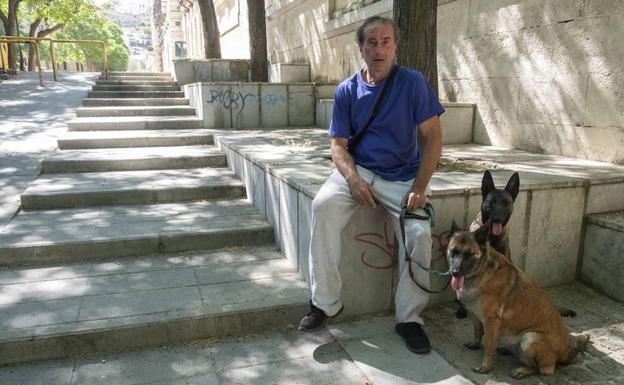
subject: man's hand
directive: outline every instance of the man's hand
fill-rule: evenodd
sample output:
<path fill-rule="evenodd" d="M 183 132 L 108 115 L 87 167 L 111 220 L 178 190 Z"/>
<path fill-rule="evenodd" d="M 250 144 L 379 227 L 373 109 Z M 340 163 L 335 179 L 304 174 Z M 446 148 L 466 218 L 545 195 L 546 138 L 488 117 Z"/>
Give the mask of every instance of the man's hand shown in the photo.
<path fill-rule="evenodd" d="M 375 208 L 377 196 L 371 185 L 359 175 L 358 175 L 354 161 L 347 149 L 348 139 L 345 138 L 331 137 L 331 148 L 332 160 L 349 185 L 352 195 L 355 201 L 360 204 Z"/>
<path fill-rule="evenodd" d="M 376 208 L 376 203 L 377 197 L 375 192 L 371 185 L 356 173 L 353 173 L 350 177 L 346 179 L 349 185 L 354 200 L 358 203 L 372 208 Z"/>
<path fill-rule="evenodd" d="M 405 196 L 402 201 L 402 206 L 406 206 L 407 210 L 410 211 L 420 208 L 424 208 L 426 201 L 427 197 L 425 192 L 417 188 L 413 187 Z"/>

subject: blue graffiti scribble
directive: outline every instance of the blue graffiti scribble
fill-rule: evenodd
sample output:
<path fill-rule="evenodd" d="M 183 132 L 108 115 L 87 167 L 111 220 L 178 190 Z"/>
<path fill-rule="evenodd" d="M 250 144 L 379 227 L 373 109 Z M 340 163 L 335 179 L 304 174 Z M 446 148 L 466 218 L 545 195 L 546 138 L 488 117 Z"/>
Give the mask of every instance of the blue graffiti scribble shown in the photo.
<path fill-rule="evenodd" d="M 276 105 L 281 103 L 285 103 L 287 101 L 287 97 L 280 95 L 273 94 L 269 94 L 262 97 L 263 102 L 270 105 Z"/>
<path fill-rule="evenodd" d="M 265 104 L 274 106 L 278 104 L 287 102 L 287 97 L 281 95 L 271 94 L 265 95 L 260 98 L 256 94 L 250 93 L 244 94 L 240 92 L 234 92 L 230 90 L 220 90 L 210 89 L 206 102 L 209 104 L 219 104 L 225 108 L 240 114 L 244 110 L 247 103 L 248 102 L 259 100 Z"/>

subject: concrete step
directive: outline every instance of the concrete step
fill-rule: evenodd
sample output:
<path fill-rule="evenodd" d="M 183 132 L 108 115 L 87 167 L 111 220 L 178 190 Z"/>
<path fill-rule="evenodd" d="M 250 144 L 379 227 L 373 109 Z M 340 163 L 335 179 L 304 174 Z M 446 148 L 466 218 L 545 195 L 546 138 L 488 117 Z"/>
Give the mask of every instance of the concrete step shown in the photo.
<path fill-rule="evenodd" d="M 164 85 L 95 85 L 91 87 L 93 91 L 180 91 L 180 86 L 176 84 L 166 84 Z"/>
<path fill-rule="evenodd" d="M 166 72 L 132 72 L 112 71 L 108 73 L 110 78 L 111 77 L 164 77 L 162 76 L 170 77 L 172 73 Z"/>
<path fill-rule="evenodd" d="M 21 195 L 21 203 L 24 210 L 34 210 L 126 204 L 148 204 L 172 202 L 183 202 L 214 199 L 233 199 L 245 197 L 245 186 L 228 168 L 197 168 L 180 170 L 151 170 L 62 174 L 41 174 Z"/>
<path fill-rule="evenodd" d="M 23 266 L 53 266 L 61 264 L 98 260 L 117 260 L 133 256 L 143 256 L 152 254 L 212 249 L 237 246 L 270 244 L 274 243 L 273 228 L 251 203 L 244 199 L 189 202 L 146 205 L 124 205 L 69 209 L 22 211 L 0 232 L 0 266 L 6 267 Z"/>
<path fill-rule="evenodd" d="M 75 109 L 78 117 L 96 117 L 119 116 L 164 116 L 168 115 L 177 116 L 196 116 L 195 108 L 188 106 L 114 106 L 106 107 L 83 107 Z"/>
<path fill-rule="evenodd" d="M 107 80 L 104 76 L 100 76 L 95 80 L 112 81 L 120 80 L 127 81 L 125 80 L 134 81 L 176 81 L 172 76 L 148 76 L 150 77 L 132 75 L 126 76 L 115 76 L 109 75 L 109 77 Z"/>
<path fill-rule="evenodd" d="M 102 98 L 85 98 L 83 101 L 83 105 L 87 107 L 106 106 L 166 106 L 189 105 L 189 100 L 185 98 L 108 98 L 110 99 Z"/>
<path fill-rule="evenodd" d="M 137 117 L 83 117 L 74 119 L 68 122 L 68 129 L 71 131 L 93 131 L 116 130 L 144 130 L 185 129 L 202 128 L 203 124 L 203 119 L 193 116 L 183 116 L 179 117 L 173 116 L 139 116 Z"/>
<path fill-rule="evenodd" d="M 170 80 L 155 80 L 148 78 L 144 80 L 127 80 L 120 78 L 116 80 L 96 80 L 96 85 L 177 85 L 176 81 Z"/>
<path fill-rule="evenodd" d="M 184 98 L 184 91 L 90 91 L 88 94 L 88 98 Z"/>
<path fill-rule="evenodd" d="M 58 138 L 58 146 L 60 150 L 81 149 L 112 148 L 143 147 L 176 146 L 211 145 L 214 143 L 212 130 L 195 129 L 191 130 L 137 130 L 115 131 L 69 131 Z"/>
<path fill-rule="evenodd" d="M 151 347 L 169 346 L 192 340 L 248 334 L 277 329 L 296 322 L 307 309 L 308 290 L 305 280 L 271 247 L 229 249 L 208 253 L 197 253 L 190 255 L 170 255 L 111 263 L 93 263 L 50 268 L 6 270 L 0 273 L 0 305 L 2 309 L 0 339 L 0 362 L 5 364 L 81 356 L 94 353 L 125 351 Z"/>
<path fill-rule="evenodd" d="M 178 169 L 208 167 L 227 167 L 226 155 L 214 146 L 175 146 L 173 147 L 153 147 L 109 149 L 68 150 L 53 154 L 42 161 L 42 173 L 106 172 L 111 171 L 152 170 Z"/>
<path fill-rule="evenodd" d="M 584 237 L 581 273 L 581 279 L 606 295 L 620 302 L 624 301 L 624 268 L 622 261 L 624 254 L 624 210 L 597 214 L 587 215 L 585 219 L 586 224 Z"/>

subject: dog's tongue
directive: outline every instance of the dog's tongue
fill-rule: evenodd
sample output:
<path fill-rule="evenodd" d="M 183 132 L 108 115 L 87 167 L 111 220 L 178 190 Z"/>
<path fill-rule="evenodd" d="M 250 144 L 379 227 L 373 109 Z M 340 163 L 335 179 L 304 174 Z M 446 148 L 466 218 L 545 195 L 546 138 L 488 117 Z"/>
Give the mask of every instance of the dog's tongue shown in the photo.
<path fill-rule="evenodd" d="M 453 290 L 458 291 L 462 289 L 464 284 L 464 276 L 458 277 L 454 277 L 454 275 L 451 279 L 451 285 L 453 289 Z"/>
<path fill-rule="evenodd" d="M 502 231 L 502 224 L 498 223 L 493 223 L 492 226 L 492 231 L 494 235 L 500 235 Z"/>

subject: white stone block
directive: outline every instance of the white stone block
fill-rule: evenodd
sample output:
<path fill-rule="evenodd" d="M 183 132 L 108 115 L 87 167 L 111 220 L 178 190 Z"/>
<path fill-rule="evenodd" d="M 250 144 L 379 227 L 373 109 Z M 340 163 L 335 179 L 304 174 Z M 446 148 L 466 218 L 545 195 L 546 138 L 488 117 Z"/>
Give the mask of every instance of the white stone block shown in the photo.
<path fill-rule="evenodd" d="M 309 250 L 311 234 L 311 218 L 312 202 L 313 198 L 303 192 L 299 192 L 298 201 L 298 267 L 299 272 L 303 275 L 307 282 L 309 283 Z"/>
<path fill-rule="evenodd" d="M 259 83 L 236 83 L 231 85 L 232 91 L 232 96 L 233 100 L 231 109 L 232 113 L 232 128 L 238 129 L 253 128 L 257 128 L 261 127 L 260 122 L 260 112 Z"/>
<path fill-rule="evenodd" d="M 231 111 L 233 100 L 232 92 L 230 86 L 222 83 L 202 83 L 202 92 L 203 114 L 204 128 L 232 128 Z"/>
<path fill-rule="evenodd" d="M 333 106 L 334 102 L 333 99 L 323 99 L 321 100 L 317 100 L 316 105 L 316 127 L 328 129 L 330 125 L 332 117 L 333 110 Z"/>
<path fill-rule="evenodd" d="M 585 191 L 582 187 L 532 191 L 527 253 L 524 270 L 542 286 L 551 286 L 569 283 L 574 281 L 577 267 L 585 195 Z"/>
<path fill-rule="evenodd" d="M 624 182 L 617 182 L 615 183 L 592 184 L 589 189 L 586 208 L 586 214 L 591 214 L 611 211 L 624 210 Z"/>
<path fill-rule="evenodd" d="M 333 83 L 329 84 L 321 83 L 316 83 L 315 86 L 315 97 L 317 101 L 321 99 L 334 99 L 335 93 L 337 86 L 338 85 Z"/>
<path fill-rule="evenodd" d="M 624 233 L 621 226 L 607 226 L 603 224 L 594 223 L 593 218 L 589 216 L 584 237 L 584 246 L 581 273 L 582 280 L 589 283 L 603 293 L 619 301 L 624 301 L 624 268 L 622 264 L 622 256 L 624 256 Z"/>
<path fill-rule="evenodd" d="M 314 106 L 314 87 L 312 83 L 301 85 L 296 85 L 292 84 L 288 85 L 288 126 L 295 126 L 299 127 L 304 126 L 313 126 L 315 122 Z"/>
<path fill-rule="evenodd" d="M 279 199 L 280 207 L 280 220 L 279 224 L 280 240 L 280 248 L 293 267 L 298 268 L 298 191 L 283 180 L 279 182 L 280 195 Z"/>
<path fill-rule="evenodd" d="M 393 305 L 392 297 L 393 287 L 393 266 L 396 262 L 396 255 L 390 245 L 394 245 L 394 236 L 391 223 L 384 208 L 371 209 L 363 206 L 356 210 L 351 220 L 342 233 L 342 256 L 340 264 L 340 270 L 343 283 L 341 296 L 344 306 L 344 316 L 376 313 L 389 311 Z"/>
<path fill-rule="evenodd" d="M 263 216 L 267 217 L 265 185 L 266 181 L 264 169 L 263 169 L 256 165 L 253 165 L 254 184 L 253 189 L 253 202 L 255 206 L 260 212 Z"/>
<path fill-rule="evenodd" d="M 474 105 L 455 104 L 444 103 L 445 113 L 440 116 L 442 131 L 443 144 L 452 144 L 471 143 L 473 134 Z"/>
<path fill-rule="evenodd" d="M 267 219 L 276 231 L 274 231 L 276 245 L 281 245 L 281 241 L 279 229 L 280 229 L 280 196 L 279 179 L 269 172 L 265 172 L 265 189 L 266 211 Z"/>
<path fill-rule="evenodd" d="M 283 63 L 278 63 L 276 64 L 271 64 L 270 69 L 270 83 L 275 83 L 310 82 L 310 68 L 309 64 L 299 63 L 293 63 L 289 64 Z"/>
<path fill-rule="evenodd" d="M 288 125 L 288 94 L 287 85 L 267 84 L 260 84 L 260 102 L 261 127 L 283 127 Z"/>

